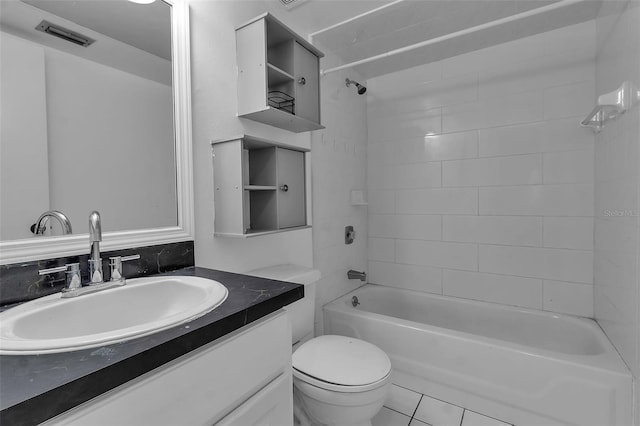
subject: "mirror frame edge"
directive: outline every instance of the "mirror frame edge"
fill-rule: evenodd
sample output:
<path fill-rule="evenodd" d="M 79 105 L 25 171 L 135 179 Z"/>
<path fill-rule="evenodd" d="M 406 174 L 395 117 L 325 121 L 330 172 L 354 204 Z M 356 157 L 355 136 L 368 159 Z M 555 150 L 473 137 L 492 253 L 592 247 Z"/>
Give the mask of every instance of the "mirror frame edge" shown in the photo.
<path fill-rule="evenodd" d="M 187 0 L 161 0 L 171 6 L 171 27 L 174 115 L 176 174 L 177 211 L 178 222 L 177 226 L 126 231 L 107 232 L 103 234 L 102 250 L 106 251 L 194 240 L 192 132 L 191 121 L 190 47 L 189 10 Z M 46 239 L 38 238 L 0 242 L 0 265 L 32 261 L 67 256 L 87 254 L 89 245 L 88 234 L 84 234 L 50 237 Z"/>

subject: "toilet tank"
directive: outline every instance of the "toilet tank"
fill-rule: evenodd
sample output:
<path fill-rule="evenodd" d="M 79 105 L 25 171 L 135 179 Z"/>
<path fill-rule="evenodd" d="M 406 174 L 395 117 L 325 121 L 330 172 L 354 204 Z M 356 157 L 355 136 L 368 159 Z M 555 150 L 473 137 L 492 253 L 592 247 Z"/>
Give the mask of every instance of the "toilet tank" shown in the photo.
<path fill-rule="evenodd" d="M 291 282 L 304 285 L 304 298 L 297 301 L 284 307 L 288 314 L 292 325 L 292 345 L 307 339 L 313 337 L 316 283 L 321 277 L 320 271 L 310 268 L 297 265 L 285 264 L 256 269 L 246 272 L 247 275 L 257 276 L 270 279 Z"/>

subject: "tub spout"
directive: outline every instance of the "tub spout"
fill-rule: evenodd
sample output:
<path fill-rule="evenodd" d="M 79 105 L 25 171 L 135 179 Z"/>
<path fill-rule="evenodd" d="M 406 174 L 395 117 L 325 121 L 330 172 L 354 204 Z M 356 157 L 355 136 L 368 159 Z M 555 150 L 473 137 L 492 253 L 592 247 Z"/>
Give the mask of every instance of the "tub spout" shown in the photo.
<path fill-rule="evenodd" d="M 366 282 L 366 272 L 361 272 L 353 270 L 349 270 L 347 273 L 348 279 L 359 279 L 364 282 L 365 280 Z"/>

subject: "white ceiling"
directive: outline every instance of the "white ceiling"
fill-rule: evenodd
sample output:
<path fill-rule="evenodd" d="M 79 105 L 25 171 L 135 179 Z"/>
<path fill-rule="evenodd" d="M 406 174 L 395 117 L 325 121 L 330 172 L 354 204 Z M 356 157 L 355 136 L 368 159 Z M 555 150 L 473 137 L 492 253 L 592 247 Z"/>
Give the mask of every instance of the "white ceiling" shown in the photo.
<path fill-rule="evenodd" d="M 147 5 L 138 4 L 125 0 L 21 0 L 26 3 L 87 28 L 167 60 L 171 60 L 171 19 L 170 6 L 162 1 L 157 1 Z"/>
<path fill-rule="evenodd" d="M 553 3 L 560 0 L 404 0 L 388 4 L 383 10 L 367 14 L 349 22 L 326 30 L 320 30 L 313 35 L 313 42 L 322 49 L 336 54 L 343 62 L 347 63 L 381 54 L 396 49 Z M 361 74 L 369 78 L 491 46 L 546 31 L 594 19 L 602 0 L 585 0 L 577 4 L 455 39 L 447 41 L 401 55 L 354 67 Z M 373 8 L 374 4 L 357 0 L 351 0 L 336 2 L 316 0 L 310 0 L 291 12 L 301 13 L 308 7 L 308 13 L 320 14 L 323 7 L 331 6 L 347 12 L 350 3 Z M 354 17 L 348 13 L 344 13 L 345 19 Z"/>

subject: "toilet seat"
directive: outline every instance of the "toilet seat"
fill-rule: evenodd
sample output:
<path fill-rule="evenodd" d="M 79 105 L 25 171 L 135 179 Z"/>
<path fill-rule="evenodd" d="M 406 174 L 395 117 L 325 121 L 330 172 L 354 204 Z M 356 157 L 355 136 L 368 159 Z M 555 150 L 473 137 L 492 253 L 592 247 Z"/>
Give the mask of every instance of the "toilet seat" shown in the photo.
<path fill-rule="evenodd" d="M 385 385 L 388 381 L 391 370 L 391 364 L 389 358 L 384 351 L 369 343 L 358 339 L 343 336 L 328 335 L 316 337 L 305 343 L 293 354 L 292 363 L 294 377 L 314 386 L 327 390 L 338 392 L 365 392 Z"/>
<path fill-rule="evenodd" d="M 366 385 L 344 385 L 327 382 L 305 374 L 294 368 L 293 369 L 293 376 L 298 379 L 310 385 L 329 391 L 347 393 L 359 393 L 369 391 L 385 385 L 389 380 L 390 376 L 390 372 L 380 380 Z"/>

